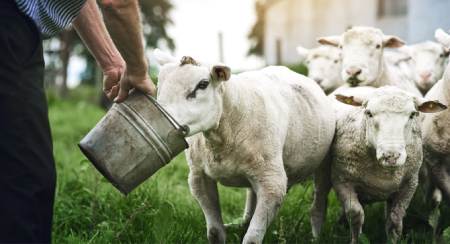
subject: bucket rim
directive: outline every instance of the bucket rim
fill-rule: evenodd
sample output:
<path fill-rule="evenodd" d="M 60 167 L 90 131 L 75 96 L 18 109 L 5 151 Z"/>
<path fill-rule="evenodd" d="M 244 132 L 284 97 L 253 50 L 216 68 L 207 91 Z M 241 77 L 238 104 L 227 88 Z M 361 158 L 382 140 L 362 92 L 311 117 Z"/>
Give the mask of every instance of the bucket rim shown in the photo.
<path fill-rule="evenodd" d="M 184 142 L 185 148 L 185 149 L 189 148 L 189 145 L 185 137 L 187 132 L 186 131 L 183 126 L 180 125 L 163 107 L 157 101 L 157 100 L 150 95 L 142 92 L 141 91 L 137 91 L 140 93 L 144 95 L 149 101 L 155 105 L 155 106 L 163 115 L 169 122 L 181 135 L 180 139 Z"/>

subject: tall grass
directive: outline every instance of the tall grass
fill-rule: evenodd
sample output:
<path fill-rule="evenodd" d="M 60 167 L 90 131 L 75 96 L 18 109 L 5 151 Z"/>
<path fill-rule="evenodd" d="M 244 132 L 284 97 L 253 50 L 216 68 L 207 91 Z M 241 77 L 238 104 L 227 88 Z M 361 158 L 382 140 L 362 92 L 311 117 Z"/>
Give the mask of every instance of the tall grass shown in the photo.
<path fill-rule="evenodd" d="M 184 155 L 180 155 L 128 196 L 124 197 L 107 182 L 83 156 L 77 148 L 77 144 L 102 116 L 105 112 L 90 103 L 71 100 L 65 102 L 52 97 L 49 111 L 54 141 L 54 150 L 57 166 L 58 179 L 53 230 L 54 243 L 207 243 L 205 222 L 201 209 L 190 193 L 187 182 L 188 170 Z M 265 243 L 349 243 L 349 230 L 345 225 L 337 224 L 340 213 L 340 207 L 334 194 L 330 195 L 327 221 L 323 230 L 323 234 L 319 240 L 313 241 L 309 219 L 309 210 L 312 199 L 312 185 L 310 181 L 290 189 L 279 213 L 265 236 Z M 245 200 L 245 189 L 219 187 L 221 205 L 225 223 L 237 222 L 242 214 Z M 366 208 L 366 221 L 363 231 L 365 235 L 360 239 L 364 243 L 379 243 L 385 241 L 383 204 L 376 204 Z M 402 243 L 430 243 L 431 233 L 429 229 L 417 232 L 406 229 Z M 239 243 L 245 231 L 237 228 L 232 228 L 227 231 L 227 243 Z"/>

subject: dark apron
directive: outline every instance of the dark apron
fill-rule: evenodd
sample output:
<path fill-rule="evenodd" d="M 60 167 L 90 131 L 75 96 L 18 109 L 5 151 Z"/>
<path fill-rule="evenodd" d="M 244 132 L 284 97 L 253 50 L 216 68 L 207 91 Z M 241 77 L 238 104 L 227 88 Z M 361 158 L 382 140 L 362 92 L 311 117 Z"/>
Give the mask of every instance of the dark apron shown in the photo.
<path fill-rule="evenodd" d="M 0 0 L 0 7 L 0 243 L 9 242 L 32 242 L 47 243 L 51 241 L 51 228 L 56 175 L 54 162 L 52 154 L 52 144 L 47 111 L 47 105 L 43 85 L 44 65 L 41 35 L 32 20 L 20 12 L 13 0 Z"/>

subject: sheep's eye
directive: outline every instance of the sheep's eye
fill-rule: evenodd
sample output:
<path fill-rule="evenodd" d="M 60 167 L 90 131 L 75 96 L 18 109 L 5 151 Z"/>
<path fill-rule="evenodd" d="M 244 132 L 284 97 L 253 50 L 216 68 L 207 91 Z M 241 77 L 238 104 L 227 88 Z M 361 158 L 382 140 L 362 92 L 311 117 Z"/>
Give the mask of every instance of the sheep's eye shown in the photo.
<path fill-rule="evenodd" d="M 412 119 L 419 115 L 419 112 L 415 111 L 411 113 L 410 118 L 411 119 Z"/>
<path fill-rule="evenodd" d="M 207 88 L 209 84 L 210 83 L 208 79 L 204 79 L 200 81 L 197 86 L 197 89 L 199 89 L 203 90 Z"/>
<path fill-rule="evenodd" d="M 440 58 L 444 58 L 446 55 L 443 53 L 441 53 L 440 56 Z"/>
<path fill-rule="evenodd" d="M 378 43 L 376 46 L 376 49 L 380 49 L 381 47 L 380 43 L 379 45 Z"/>
<path fill-rule="evenodd" d="M 341 49 L 343 48 L 342 45 L 339 45 L 338 48 Z"/>
<path fill-rule="evenodd" d="M 374 117 L 373 116 L 373 115 L 369 110 L 365 110 L 366 117 L 367 116 L 370 118 Z"/>
<path fill-rule="evenodd" d="M 210 82 L 208 79 L 203 79 L 196 85 L 195 89 L 188 94 L 187 94 L 186 98 L 189 99 L 197 98 L 196 97 L 197 93 L 196 95 L 197 90 L 203 90 L 207 88 Z"/>
<path fill-rule="evenodd" d="M 334 60 L 335 65 L 336 64 L 340 61 L 336 59 L 337 60 Z"/>

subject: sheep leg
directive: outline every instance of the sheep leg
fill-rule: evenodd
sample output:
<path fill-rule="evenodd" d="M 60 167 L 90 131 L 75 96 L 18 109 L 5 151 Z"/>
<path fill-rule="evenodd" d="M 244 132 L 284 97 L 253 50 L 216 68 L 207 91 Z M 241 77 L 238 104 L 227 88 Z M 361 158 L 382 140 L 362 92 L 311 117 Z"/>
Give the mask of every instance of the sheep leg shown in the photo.
<path fill-rule="evenodd" d="M 217 188 L 217 183 L 210 178 L 203 172 L 191 172 L 189 175 L 189 184 L 191 192 L 196 199 L 200 205 L 204 214 L 206 220 L 207 228 L 207 236 L 209 243 L 225 243 L 226 238 L 226 234 L 222 219 L 220 205 L 219 200 L 219 196 Z"/>
<path fill-rule="evenodd" d="M 402 234 L 403 222 L 403 218 L 414 194 L 418 184 L 418 177 L 413 177 L 404 183 L 400 189 L 400 190 L 387 200 L 386 211 L 386 232 L 388 239 L 391 243 L 396 243 L 398 239 Z"/>
<path fill-rule="evenodd" d="M 257 201 L 256 202 L 256 207 L 248 229 L 243 239 L 243 243 L 248 244 L 257 244 L 262 243 L 264 235 L 282 203 L 284 197 L 286 193 L 287 185 L 287 177 L 282 166 L 280 169 L 271 169 L 264 172 L 269 174 L 262 177 L 258 177 L 252 184 L 256 192 Z"/>
<path fill-rule="evenodd" d="M 440 189 L 443 196 L 448 201 L 450 201 L 450 177 L 447 170 L 446 164 L 440 162 L 430 167 L 432 168 L 431 169 L 431 173 L 433 177 L 435 183 L 439 189 Z"/>
<path fill-rule="evenodd" d="M 362 227 L 364 222 L 364 211 L 362 206 L 357 197 L 357 195 L 352 185 L 348 183 L 340 183 L 333 186 L 339 200 L 344 208 L 345 213 L 350 226 L 352 236 L 351 243 L 358 243 L 358 238 L 362 231 Z"/>
<path fill-rule="evenodd" d="M 438 188 L 434 188 L 433 190 L 432 197 L 435 209 L 436 208 L 438 208 L 442 201 L 442 191 Z"/>
<path fill-rule="evenodd" d="M 325 219 L 327 211 L 328 197 L 332 184 L 331 183 L 331 171 L 329 158 L 327 157 L 322 163 L 320 167 L 316 171 L 314 177 L 314 200 L 310 211 L 311 218 L 312 232 L 315 239 L 320 235 L 321 228 Z"/>

